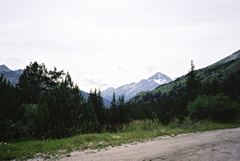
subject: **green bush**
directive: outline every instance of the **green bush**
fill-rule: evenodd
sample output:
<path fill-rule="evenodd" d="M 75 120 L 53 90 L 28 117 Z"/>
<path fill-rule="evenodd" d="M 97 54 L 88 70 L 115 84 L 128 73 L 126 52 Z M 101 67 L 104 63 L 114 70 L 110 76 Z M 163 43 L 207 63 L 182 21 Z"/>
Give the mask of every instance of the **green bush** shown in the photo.
<path fill-rule="evenodd" d="M 26 137 L 28 133 L 28 131 L 26 127 L 19 121 L 15 122 L 7 119 L 8 120 L 4 120 L 0 121 L 0 130 L 1 128 L 0 137 L 0 142 L 13 142 L 18 141 Z"/>
<path fill-rule="evenodd" d="M 203 95 L 198 97 L 195 101 L 189 103 L 187 107 L 187 108 L 189 112 L 189 116 L 193 119 L 197 120 L 208 119 L 215 121 L 223 121 L 232 120 L 235 118 L 239 115 L 240 107 L 239 103 L 232 101 L 229 97 L 222 94 L 217 94 L 219 95 L 213 96 Z"/>

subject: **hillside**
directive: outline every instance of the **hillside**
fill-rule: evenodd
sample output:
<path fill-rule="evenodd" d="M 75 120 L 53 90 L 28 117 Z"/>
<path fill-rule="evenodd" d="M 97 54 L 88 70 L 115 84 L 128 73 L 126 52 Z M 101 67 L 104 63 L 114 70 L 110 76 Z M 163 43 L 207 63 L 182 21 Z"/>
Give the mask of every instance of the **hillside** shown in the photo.
<path fill-rule="evenodd" d="M 0 101 L 0 114 L 2 131 L 0 138 L 1 142 L 10 142 L 26 140 L 53 139 L 57 139 L 71 137 L 77 134 L 89 133 L 89 134 L 106 132 L 111 133 L 119 132 L 121 129 L 125 131 L 127 126 L 136 121 L 138 125 L 142 121 L 146 122 L 146 126 L 140 126 L 144 129 L 144 134 L 149 131 L 155 130 L 156 128 L 148 125 L 158 123 L 162 128 L 162 125 L 169 125 L 174 129 L 178 129 L 180 124 L 185 129 L 191 127 L 195 130 L 195 126 L 188 125 L 193 121 L 210 120 L 216 122 L 239 122 L 240 110 L 240 82 L 240 58 L 231 59 L 225 59 L 225 62 L 212 65 L 194 72 L 194 66 L 191 61 L 191 72 L 187 76 L 187 86 L 185 82 L 186 75 L 174 81 L 148 92 L 142 93 L 130 100 L 138 103 L 125 102 L 124 99 L 112 100 L 110 108 L 104 108 L 100 94 L 96 90 L 90 93 L 88 101 L 83 98 L 77 85 L 73 85 L 69 74 L 60 82 L 50 85 L 56 78 L 45 76 L 38 76 L 42 68 L 30 74 L 32 75 L 20 81 L 19 86 L 11 86 L 6 81 L 2 81 L 0 87 L 1 94 Z M 33 65 L 31 62 L 28 68 L 32 69 L 40 65 L 35 61 Z M 150 82 L 158 80 L 160 73 L 148 80 Z M 60 74 L 57 78 L 61 77 L 64 73 L 60 72 Z M 135 129 L 134 124 L 129 130 Z M 139 82 L 148 82 L 146 79 Z M 238 56 L 235 52 L 234 56 Z"/>
<path fill-rule="evenodd" d="M 238 51 L 223 59 L 211 65 L 201 69 L 197 70 L 196 71 L 198 80 L 199 80 L 204 84 L 209 83 L 215 79 L 216 79 L 221 82 L 225 81 L 229 78 L 231 74 L 236 73 L 240 70 L 240 50 L 238 50 Z M 170 92 L 174 92 L 182 90 L 185 85 L 186 75 L 183 76 L 167 84 L 162 85 L 151 91 L 138 93 L 138 94 L 133 97 L 130 101 L 131 102 L 145 102 L 144 98 L 150 95 L 153 97 L 158 97 L 159 93 L 164 94 L 162 93 L 169 94 Z"/>

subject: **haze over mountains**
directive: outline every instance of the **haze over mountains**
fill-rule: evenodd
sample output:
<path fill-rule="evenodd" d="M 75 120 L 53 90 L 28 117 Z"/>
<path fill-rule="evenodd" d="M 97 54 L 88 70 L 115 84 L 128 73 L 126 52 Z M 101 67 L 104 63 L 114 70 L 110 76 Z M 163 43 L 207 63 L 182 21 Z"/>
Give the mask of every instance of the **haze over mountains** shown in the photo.
<path fill-rule="evenodd" d="M 137 94 L 137 93 L 152 90 L 159 86 L 160 85 L 168 83 L 172 81 L 171 78 L 166 75 L 159 72 L 147 79 L 142 79 L 141 81 L 137 82 L 135 82 L 121 86 L 115 89 L 111 87 L 103 91 L 102 92 L 102 97 L 108 99 L 108 100 L 112 100 L 113 94 L 115 92 L 116 99 L 120 98 L 118 97 L 124 95 L 126 101 L 127 101 Z"/>

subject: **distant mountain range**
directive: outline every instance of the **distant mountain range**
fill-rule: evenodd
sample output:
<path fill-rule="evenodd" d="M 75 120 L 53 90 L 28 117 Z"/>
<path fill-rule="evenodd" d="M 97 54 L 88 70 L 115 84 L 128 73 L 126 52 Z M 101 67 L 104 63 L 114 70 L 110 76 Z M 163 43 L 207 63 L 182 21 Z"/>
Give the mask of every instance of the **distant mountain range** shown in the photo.
<path fill-rule="evenodd" d="M 0 75 L 1 75 L 3 74 L 5 78 L 11 82 L 11 84 L 16 85 L 18 83 L 19 77 L 23 72 L 23 70 L 21 69 L 17 70 L 13 70 L 9 69 L 6 65 L 2 64 L 4 65 L 0 65 Z"/>
<path fill-rule="evenodd" d="M 112 100 L 113 94 L 115 92 L 116 99 L 120 98 L 118 97 L 124 95 L 126 101 L 127 101 L 137 94 L 137 93 L 152 90 L 159 86 L 160 85 L 168 83 L 172 81 L 171 78 L 166 75 L 159 72 L 147 79 L 142 79 L 141 81 L 128 84 L 122 86 L 117 88 L 116 89 L 111 87 L 101 92 L 102 96 L 102 97 L 108 100 Z"/>
<path fill-rule="evenodd" d="M 116 99 L 118 99 L 118 97 L 123 95 L 125 96 L 125 100 L 127 101 L 137 94 L 137 93 L 152 90 L 159 86 L 160 85 L 168 83 L 172 81 L 171 78 L 161 73 L 157 73 L 151 77 L 147 79 L 143 79 L 139 82 L 135 82 L 121 86 L 121 87 L 115 89 L 113 88 L 109 88 L 101 92 L 103 99 L 104 97 L 104 103 L 106 107 L 109 107 L 112 99 L 113 94 L 115 91 Z M 0 65 L 0 75 L 3 74 L 5 78 L 11 82 L 11 84 L 15 85 L 18 83 L 19 77 L 23 72 L 23 70 L 21 69 L 17 70 L 13 70 L 9 69 L 6 65 Z M 81 91 L 83 94 L 85 99 L 87 99 L 89 94 L 87 92 Z"/>

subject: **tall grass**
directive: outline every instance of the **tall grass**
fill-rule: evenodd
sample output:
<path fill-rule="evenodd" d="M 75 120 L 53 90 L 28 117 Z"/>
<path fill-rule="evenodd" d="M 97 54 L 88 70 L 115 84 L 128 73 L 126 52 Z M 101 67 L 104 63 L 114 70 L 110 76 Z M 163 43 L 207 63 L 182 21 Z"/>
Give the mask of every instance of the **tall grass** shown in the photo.
<path fill-rule="evenodd" d="M 127 143 L 138 141 L 143 141 L 154 138 L 160 136 L 167 135 L 174 136 L 179 134 L 192 132 L 212 130 L 230 128 L 240 127 L 240 123 L 216 123 L 209 121 L 193 122 L 186 118 L 184 123 L 180 123 L 176 119 L 167 126 L 164 126 L 156 120 L 145 120 L 139 121 L 137 120 L 125 125 L 115 133 L 111 133 L 107 132 L 98 134 L 85 134 L 63 139 L 50 140 L 36 141 L 23 142 L 11 143 L 0 143 L 0 160 L 4 160 L 21 159 L 25 160 L 29 158 L 38 157 L 49 159 L 49 158 L 56 159 L 63 156 L 70 156 L 70 151 L 89 149 L 100 149 L 105 148 L 109 146 L 118 146 Z"/>

